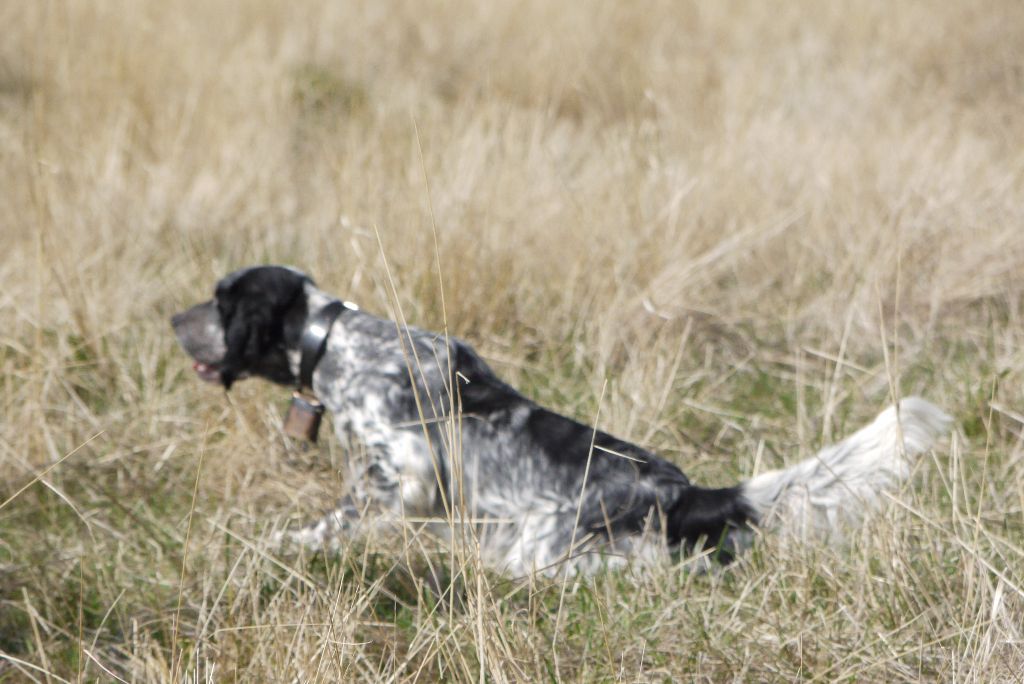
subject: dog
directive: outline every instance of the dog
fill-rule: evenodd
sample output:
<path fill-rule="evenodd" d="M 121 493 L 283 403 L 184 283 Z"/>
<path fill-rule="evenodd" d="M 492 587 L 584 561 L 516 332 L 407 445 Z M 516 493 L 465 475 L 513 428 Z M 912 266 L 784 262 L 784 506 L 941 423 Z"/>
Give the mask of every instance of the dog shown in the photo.
<path fill-rule="evenodd" d="M 872 507 L 882 492 L 908 478 L 913 460 L 949 429 L 951 418 L 923 398 L 905 398 L 848 438 L 791 467 L 764 473 L 728 488 L 706 488 L 693 484 L 679 468 L 647 450 L 538 405 L 501 380 L 466 342 L 380 318 L 322 292 L 308 275 L 287 266 L 255 266 L 234 272 L 217 282 L 214 298 L 173 316 L 171 325 L 200 378 L 229 390 L 234 382 L 254 376 L 311 393 L 333 419 L 335 434 L 350 453 L 347 492 L 326 516 L 283 537 L 314 549 L 336 549 L 358 536 L 382 532 L 410 518 L 433 520 L 437 533 L 451 535 L 455 529 L 471 529 L 486 565 L 512 575 L 553 571 L 564 565 L 580 572 L 648 556 L 657 549 L 680 553 L 701 552 L 725 564 L 753 542 L 755 528 L 793 534 L 837 531 Z"/>

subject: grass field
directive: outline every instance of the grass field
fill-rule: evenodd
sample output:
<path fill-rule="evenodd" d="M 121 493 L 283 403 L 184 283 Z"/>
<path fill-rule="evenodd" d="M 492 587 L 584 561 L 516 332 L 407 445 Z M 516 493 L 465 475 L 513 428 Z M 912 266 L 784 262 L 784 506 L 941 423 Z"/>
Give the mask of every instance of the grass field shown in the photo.
<path fill-rule="evenodd" d="M 1024 5 L 1013 0 L 964 2 L 548 2 L 524 0 L 353 3 L 273 0 L 8 0 L 0 2 L 0 655 L 0 682 L 123 681 L 1022 681 L 1024 677 L 1024 61 Z M 195 380 L 168 327 L 169 314 L 208 295 L 215 279 L 237 266 L 288 262 L 309 271 L 327 289 L 387 316 L 398 302 L 410 323 L 464 336 L 507 379 L 536 400 L 662 453 L 703 484 L 720 485 L 794 461 L 853 430 L 899 395 L 923 394 L 954 415 L 960 428 L 920 463 L 910 484 L 841 546 L 763 542 L 725 572 L 698 574 L 689 560 L 582 579 L 516 581 L 486 572 L 467 554 L 389 542 L 354 545 L 339 557 L 283 557 L 267 547 L 273 530 L 316 516 L 337 495 L 342 451 L 330 440 L 303 452 L 280 434 L 286 389 L 241 382 L 229 395 Z M 461 599 L 440 602 L 424 582 L 428 564 L 456 582 Z"/>

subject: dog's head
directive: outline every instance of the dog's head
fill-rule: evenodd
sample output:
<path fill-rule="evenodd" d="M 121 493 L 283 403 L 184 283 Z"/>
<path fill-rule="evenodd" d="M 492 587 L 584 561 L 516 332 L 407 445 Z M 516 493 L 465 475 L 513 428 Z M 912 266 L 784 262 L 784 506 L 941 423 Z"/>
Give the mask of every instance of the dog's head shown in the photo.
<path fill-rule="evenodd" d="M 214 298 L 173 316 L 171 322 L 180 344 L 193 359 L 196 372 L 205 381 L 222 383 L 227 390 L 237 380 L 254 375 L 282 384 L 295 384 L 296 377 L 289 363 L 287 351 L 297 349 L 307 314 L 305 286 L 313 283 L 312 279 L 297 270 L 280 266 L 257 266 L 235 271 L 217 282 Z"/>

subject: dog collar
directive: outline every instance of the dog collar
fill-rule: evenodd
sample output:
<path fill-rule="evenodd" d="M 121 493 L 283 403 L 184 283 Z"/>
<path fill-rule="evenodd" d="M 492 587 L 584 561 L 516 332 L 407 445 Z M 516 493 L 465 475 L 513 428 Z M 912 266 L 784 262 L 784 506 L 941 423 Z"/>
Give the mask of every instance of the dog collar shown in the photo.
<path fill-rule="evenodd" d="M 312 393 L 313 373 L 324 353 L 331 328 L 336 320 L 344 310 L 359 310 L 355 304 L 338 300 L 332 300 L 308 320 L 302 334 L 300 341 L 300 349 L 301 355 L 298 391 L 308 390 Z"/>

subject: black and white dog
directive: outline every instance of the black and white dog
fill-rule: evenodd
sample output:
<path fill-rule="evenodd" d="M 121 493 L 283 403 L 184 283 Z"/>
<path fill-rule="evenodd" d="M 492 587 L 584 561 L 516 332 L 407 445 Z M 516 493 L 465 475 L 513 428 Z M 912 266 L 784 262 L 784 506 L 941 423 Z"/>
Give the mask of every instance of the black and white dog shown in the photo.
<path fill-rule="evenodd" d="M 574 570 L 586 570 L 625 557 L 646 556 L 660 549 L 711 549 L 724 561 L 751 542 L 751 525 L 793 533 L 833 529 L 845 519 L 854 520 L 887 489 L 908 477 L 913 459 L 949 428 L 950 418 L 924 399 L 906 398 L 844 441 L 784 470 L 766 472 L 730 488 L 710 489 L 694 485 L 676 466 L 644 449 L 543 408 L 500 380 L 465 342 L 372 316 L 321 291 L 307 274 L 282 266 L 258 266 L 234 272 L 217 283 L 215 298 L 174 316 L 171 324 L 200 377 L 228 388 L 237 380 L 253 375 L 295 388 L 305 370 L 311 390 L 333 418 L 336 435 L 351 452 L 348 492 L 326 517 L 286 536 L 311 548 L 336 547 L 346 539 L 410 519 L 435 519 L 438 530 L 471 529 L 487 564 L 514 575 L 549 570 L 567 561 Z M 304 347 L 310 336 L 319 344 L 313 353 Z"/>

